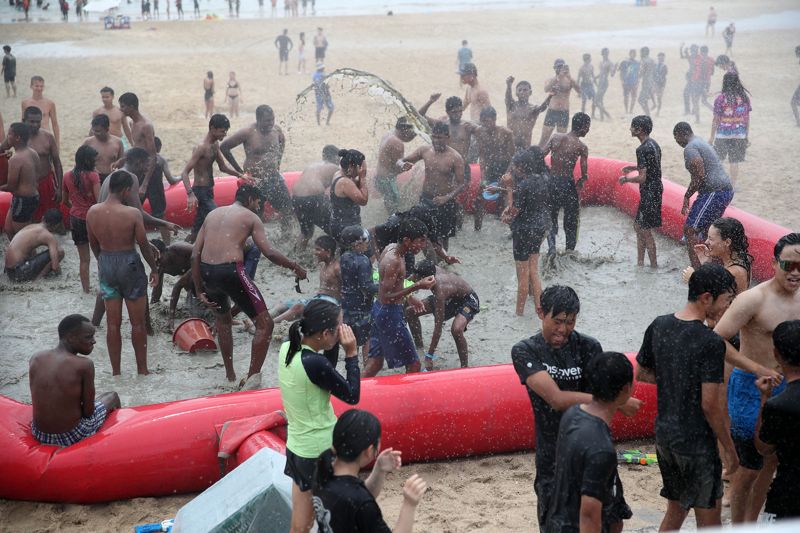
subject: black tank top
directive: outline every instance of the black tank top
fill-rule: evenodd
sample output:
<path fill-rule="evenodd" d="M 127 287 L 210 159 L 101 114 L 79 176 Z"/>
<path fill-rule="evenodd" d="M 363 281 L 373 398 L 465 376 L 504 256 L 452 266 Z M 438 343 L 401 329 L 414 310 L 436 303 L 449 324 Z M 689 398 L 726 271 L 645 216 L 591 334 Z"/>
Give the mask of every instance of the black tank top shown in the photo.
<path fill-rule="evenodd" d="M 345 176 L 338 176 L 332 183 L 330 190 L 331 222 L 344 226 L 357 225 L 361 225 L 360 206 L 348 197 L 340 197 L 335 194 L 335 189 L 338 181 Z"/>

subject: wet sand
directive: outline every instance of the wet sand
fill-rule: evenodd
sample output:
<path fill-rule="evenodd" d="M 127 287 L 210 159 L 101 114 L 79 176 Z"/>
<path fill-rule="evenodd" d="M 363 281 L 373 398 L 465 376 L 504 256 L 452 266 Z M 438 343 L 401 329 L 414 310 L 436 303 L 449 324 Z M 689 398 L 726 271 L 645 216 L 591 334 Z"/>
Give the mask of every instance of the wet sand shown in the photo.
<path fill-rule="evenodd" d="M 373 72 L 387 80 L 419 107 L 433 91 L 445 96 L 432 107 L 432 116 L 444 115 L 443 99 L 452 94 L 464 95 L 454 71 L 455 52 L 462 37 L 470 39 L 482 81 L 504 121 L 502 98 L 506 75 L 532 81 L 537 102 L 555 56 L 566 58 L 576 73 L 583 51 L 590 51 L 597 60 L 601 46 L 610 46 L 612 60 L 621 61 L 628 48 L 649 45 L 653 55 L 665 50 L 670 71 L 663 109 L 653 135 L 663 148 L 664 177 L 687 184 L 680 148 L 671 140 L 672 125 L 683 118 L 682 97 L 685 63 L 676 56 L 679 42 L 709 43 L 713 56 L 725 50 L 721 36 L 706 40 L 702 34 L 707 6 L 677 0 L 649 10 L 617 5 L 564 10 L 546 7 L 513 11 L 278 21 L 152 22 L 135 24 L 131 31 L 107 32 L 96 24 L 3 25 L 3 34 L 17 55 L 20 96 L 27 95 L 25 79 L 40 73 L 47 79 L 46 94 L 57 102 L 62 131 L 62 162 L 70 169 L 75 149 L 86 134 L 91 111 L 100 105 L 98 91 L 104 85 L 139 94 L 142 112 L 153 119 L 174 173 L 179 173 L 193 146 L 204 134 L 201 79 L 209 68 L 223 87 L 228 70 L 236 70 L 243 89 L 242 117 L 232 119 L 233 129 L 251 122 L 256 105 L 270 103 L 289 138 L 283 169 L 300 169 L 330 142 L 363 150 L 373 168 L 378 139 L 398 115 L 396 110 L 375 98 L 334 88 L 336 110 L 331 127 L 315 125 L 313 103 L 295 106 L 294 96 L 309 84 L 313 60 L 308 59 L 308 75 L 277 76 L 273 38 L 285 25 L 292 35 L 324 25 L 330 42 L 327 70 L 347 66 Z M 738 22 L 734 58 L 753 97 L 751 145 L 741 171 L 734 205 L 789 227 L 800 227 L 796 203 L 800 182 L 792 160 L 800 137 L 787 103 L 799 79 L 793 51 L 798 17 L 793 1 L 727 2 L 717 30 L 731 17 Z M 586 208 L 582 218 L 577 260 L 562 258 L 563 269 L 544 283 L 567 283 L 576 288 L 583 302 L 577 329 L 597 337 L 606 349 L 636 351 L 647 324 L 657 315 L 673 311 L 685 298 L 678 272 L 686 262 L 683 249 L 659 237 L 659 272 L 635 267 L 635 242 L 630 219 L 609 208 Z M 528 453 L 411 466 L 389 480 L 381 502 L 390 525 L 398 514 L 403 479 L 416 470 L 425 476 L 432 489 L 418 509 L 418 531 L 520 531 L 534 528 L 533 457 Z M 451 251 L 465 262 L 453 268 L 474 285 L 485 307 L 468 330 L 472 365 L 508 363 L 510 346 L 540 327 L 529 302 L 525 318 L 514 317 L 515 277 L 507 228 L 491 217 L 479 236 L 467 229 L 451 242 Z M 34 351 L 56 343 L 55 325 L 67 312 L 91 313 L 94 297 L 80 293 L 75 248 L 67 235 L 60 240 L 67 253 L 63 275 L 32 287 L 15 287 L 0 275 L 0 334 L 5 348 L 0 356 L 0 393 L 28 402 L 27 360 Z M 128 331 L 123 328 L 123 377 L 111 377 L 102 328 L 94 354 L 98 390 L 119 390 L 124 405 L 145 404 L 229 391 L 219 353 L 190 355 L 176 350 L 164 328 L 172 279 L 166 282 L 163 302 L 152 309 L 158 335 L 149 339 L 150 377 L 135 377 Z M 173 516 L 189 495 L 86 506 L 0 502 L 1 531 L 30 529 L 36 531 L 119 530 Z M 614 121 L 594 123 L 586 140 L 591 154 L 630 160 L 638 143 L 627 134 L 630 115 L 621 114 L 621 88 L 614 78 L 605 101 Z M 635 515 L 628 528 L 653 528 L 666 507 L 658 495 L 660 480 L 656 467 L 623 468 L 622 476 Z M 295 295 L 290 273 L 263 261 L 255 279 L 270 306 Z M 246 372 L 251 336 L 235 330 L 235 363 L 238 374 Z M 448 369 L 458 365 L 452 339 L 445 333 L 439 350 Z M 274 341 L 264 368 L 263 386 L 274 386 L 277 345 Z M 0 98 L 0 108 L 7 126 L 19 114 L 19 100 Z M 378 223 L 384 215 L 380 199 L 375 196 L 365 214 L 365 223 Z M 705 109 L 697 133 L 706 138 L 712 117 Z M 227 112 L 219 89 L 215 98 L 221 112 Z M 433 321 L 423 319 L 423 332 L 429 336 Z M 317 285 L 305 282 L 303 292 L 312 293 Z M 290 252 L 290 243 L 276 242 L 281 251 Z M 278 226 L 270 224 L 267 231 L 275 238 Z M 581 101 L 573 96 L 572 111 L 579 109 Z"/>

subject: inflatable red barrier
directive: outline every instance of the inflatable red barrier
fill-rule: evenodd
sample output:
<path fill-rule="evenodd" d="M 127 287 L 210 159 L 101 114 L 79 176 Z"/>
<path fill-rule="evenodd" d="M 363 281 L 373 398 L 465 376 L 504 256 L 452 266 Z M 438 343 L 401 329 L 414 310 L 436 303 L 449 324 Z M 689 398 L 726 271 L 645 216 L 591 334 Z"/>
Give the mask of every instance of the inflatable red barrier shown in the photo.
<path fill-rule="evenodd" d="M 31 407 L 0 395 L 0 498 L 39 501 L 90 503 L 144 496 L 156 496 L 201 491 L 220 478 L 217 427 L 229 420 L 267 414 L 282 408 L 279 389 L 267 389 L 122 409 L 113 412 L 98 434 L 67 448 L 41 445 L 30 435 Z M 383 425 L 382 445 L 402 450 L 404 461 L 427 461 L 531 449 L 534 443 L 533 417 L 529 399 L 511 364 L 405 375 L 395 375 L 362 380 L 360 408 L 374 412 Z M 635 418 L 616 417 L 612 429 L 617 440 L 652 436 L 656 409 L 655 386 L 638 382 L 634 394 L 645 403 Z M 234 462 L 245 460 L 264 445 L 280 446 L 280 439 L 263 431 L 244 441 Z M 337 414 L 351 407 L 334 400 Z"/>

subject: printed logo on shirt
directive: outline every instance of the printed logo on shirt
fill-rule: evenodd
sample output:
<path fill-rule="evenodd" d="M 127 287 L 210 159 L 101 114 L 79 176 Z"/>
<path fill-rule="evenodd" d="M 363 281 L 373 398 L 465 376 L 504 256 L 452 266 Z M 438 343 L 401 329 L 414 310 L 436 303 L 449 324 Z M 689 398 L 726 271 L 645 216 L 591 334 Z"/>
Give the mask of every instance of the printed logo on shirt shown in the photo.
<path fill-rule="evenodd" d="M 569 381 L 576 381 L 582 379 L 582 368 L 580 367 L 561 368 L 543 363 L 549 374 L 554 379 Z"/>
<path fill-rule="evenodd" d="M 312 502 L 319 533 L 334 533 L 330 524 L 331 518 L 331 512 L 325 508 L 322 501 L 318 496 L 312 497 Z"/>

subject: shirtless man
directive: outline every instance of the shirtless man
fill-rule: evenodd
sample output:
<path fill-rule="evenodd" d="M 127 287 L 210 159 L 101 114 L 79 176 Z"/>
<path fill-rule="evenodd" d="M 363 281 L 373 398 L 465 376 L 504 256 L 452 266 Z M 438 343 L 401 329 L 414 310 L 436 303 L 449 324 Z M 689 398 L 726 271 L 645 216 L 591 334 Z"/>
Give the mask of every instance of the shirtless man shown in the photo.
<path fill-rule="evenodd" d="M 119 98 L 119 107 L 125 117 L 123 120 L 131 119 L 131 126 L 129 139 L 133 147 L 145 149 L 149 156 L 147 162 L 143 179 L 140 179 L 139 190 L 139 195 L 145 195 L 148 189 L 149 181 L 155 170 L 157 156 L 157 152 L 155 144 L 155 133 L 153 123 L 139 111 L 139 98 L 133 93 L 128 92 L 123 94 Z"/>
<path fill-rule="evenodd" d="M 470 285 L 458 275 L 436 267 L 432 261 L 426 260 L 416 264 L 410 280 L 415 281 L 434 275 L 436 282 L 430 290 L 432 294 L 423 301 L 424 310 L 416 311 L 410 307 L 405 312 L 417 349 L 423 349 L 422 332 L 419 317 L 428 314 L 434 314 L 434 328 L 428 350 L 425 355 L 425 370 L 432 370 L 434 361 L 440 359 L 435 354 L 441 335 L 444 322 L 453 318 L 451 330 L 462 368 L 468 367 L 468 346 L 464 333 L 469 323 L 480 311 L 480 304 L 478 296 Z"/>
<path fill-rule="evenodd" d="M 213 166 L 215 162 L 220 171 L 241 178 L 245 175 L 230 168 L 226 163 L 220 150 L 219 142 L 225 138 L 230 127 L 230 121 L 224 115 L 214 114 L 210 119 L 206 136 L 193 150 L 192 155 L 184 168 L 181 177 L 187 193 L 187 210 L 190 211 L 196 208 L 195 218 L 190 234 L 186 237 L 187 242 L 193 243 L 207 215 L 217 207 L 214 201 L 214 183 Z M 194 174 L 193 184 L 189 180 L 189 174 L 192 170 Z"/>
<path fill-rule="evenodd" d="M 434 226 L 431 237 L 447 250 L 449 238 L 455 236 L 457 223 L 457 196 L 466 188 L 467 184 L 464 179 L 464 160 L 458 152 L 447 144 L 449 137 L 449 126 L 443 122 L 437 122 L 433 125 L 431 137 L 431 146 L 422 146 L 402 160 L 404 172 L 410 170 L 416 162 L 422 160 L 425 164 L 425 177 L 419 203 L 430 211 Z"/>
<path fill-rule="evenodd" d="M 174 318 L 178 300 L 182 290 L 193 290 L 191 275 L 191 255 L 193 251 L 193 245 L 186 242 L 176 242 L 168 246 L 161 240 L 154 239 L 149 242 L 159 251 L 157 260 L 159 280 L 152 292 L 150 303 L 154 304 L 160 301 L 162 295 L 164 276 L 167 275 L 180 277 L 175 283 L 171 294 L 168 324 L 169 331 L 174 330 Z"/>
<path fill-rule="evenodd" d="M 599 72 L 596 79 L 597 87 L 594 103 L 601 113 L 600 121 L 602 121 L 606 118 L 611 119 L 611 116 L 606 110 L 604 106 L 604 96 L 608 88 L 609 82 L 609 78 L 615 75 L 617 67 L 609 58 L 609 48 L 602 48 L 601 53 L 602 60 L 599 65 Z"/>
<path fill-rule="evenodd" d="M 28 147 L 35 151 L 39 156 L 36 174 L 38 180 L 39 206 L 34 212 L 32 218 L 34 222 L 40 221 L 44 213 L 49 209 L 59 207 L 61 202 L 61 189 L 63 177 L 63 171 L 59 155 L 59 148 L 54 136 L 50 132 L 41 129 L 42 114 L 38 107 L 30 106 L 23 115 L 23 120 L 30 128 Z"/>
<path fill-rule="evenodd" d="M 339 163 L 338 148 L 333 145 L 326 145 L 322 151 L 322 160 L 311 164 L 305 167 L 293 187 L 292 200 L 294 211 L 299 223 L 301 234 L 295 248 L 296 252 L 306 249 L 308 242 L 313 235 L 315 226 L 325 230 L 328 225 L 330 217 L 329 199 L 324 192 L 330 187 L 333 177 L 339 169 Z"/>
<path fill-rule="evenodd" d="M 478 74 L 477 67 L 472 63 L 466 63 L 461 72 L 461 82 L 467 85 L 464 100 L 463 110 L 466 111 L 469 107 L 470 113 L 470 118 L 472 122 L 478 122 L 481 112 L 486 108 L 491 106 L 490 98 L 487 90 L 482 88 L 478 80 Z"/>
<path fill-rule="evenodd" d="M 639 75 L 641 82 L 641 86 L 638 101 L 646 116 L 650 116 L 650 108 L 649 106 L 650 100 L 654 100 L 654 94 L 656 87 L 655 79 L 656 67 L 656 63 L 650 56 L 650 51 L 648 47 L 642 47 L 640 51 L 640 68 Z"/>
<path fill-rule="evenodd" d="M 220 349 L 228 381 L 235 381 L 236 375 L 233 365 L 233 341 L 232 336 L 230 298 L 254 321 L 256 330 L 252 343 L 250 366 L 247 376 L 239 385 L 244 385 L 250 377 L 260 374 L 274 326 L 265 302 L 257 287 L 244 271 L 244 257 L 243 250 L 246 240 L 250 237 L 268 260 L 293 271 L 297 278 L 306 279 L 306 270 L 271 247 L 258 214 L 262 204 L 261 193 L 254 185 L 242 185 L 237 191 L 233 205 L 218 208 L 209 213 L 197 237 L 192 256 L 192 277 L 198 298 L 216 313 L 216 326 Z"/>
<path fill-rule="evenodd" d="M 414 139 L 416 135 L 412 125 L 404 115 L 397 120 L 395 128 L 383 136 L 380 142 L 378 156 L 378 163 L 375 176 L 375 186 L 382 194 L 387 214 L 391 215 L 399 209 L 400 203 L 400 196 L 396 181 L 397 176 L 403 169 L 404 144 Z"/>
<path fill-rule="evenodd" d="M 773 394 L 781 392 L 785 387 L 775 359 L 772 332 L 783 321 L 800 319 L 800 233 L 791 233 L 778 240 L 774 248 L 773 264 L 775 271 L 773 278 L 739 294 L 713 330 L 724 339 L 730 339 L 739 333 L 741 345 L 738 351 L 727 341 L 726 362 L 734 366 L 728 385 L 728 407 L 732 437 L 739 457 L 740 467 L 732 476 L 730 494 L 732 523 L 755 522 L 763 505 L 777 465 L 776 455 L 762 457 L 755 448 L 754 435 L 757 418 L 761 404 L 760 393 L 755 384 L 757 377 L 766 376 L 771 377 L 775 386 Z"/>
<path fill-rule="evenodd" d="M 579 70 L 577 82 L 580 88 L 581 100 L 581 111 L 585 113 L 587 100 L 592 100 L 592 118 L 595 118 L 596 103 L 595 102 L 595 81 L 594 68 L 591 62 L 591 55 L 587 53 L 582 56 L 583 64 Z"/>
<path fill-rule="evenodd" d="M 134 246 L 138 244 L 143 257 L 150 267 L 150 285 L 155 286 L 158 281 L 158 269 L 151 246 L 147 240 L 143 218 L 139 209 L 124 204 L 136 184 L 131 173 L 124 170 L 117 170 L 108 177 L 108 195 L 105 200 L 92 206 L 87 213 L 87 227 L 90 246 L 98 262 L 99 285 L 107 316 L 107 345 L 113 375 L 121 375 L 121 338 L 122 302 L 124 298 L 131 325 L 131 339 L 135 354 L 138 375 L 149 374 L 147 363 L 147 335 L 145 325 L 148 280 L 142 262 Z"/>
<path fill-rule="evenodd" d="M 85 139 L 83 144 L 90 146 L 97 151 L 96 168 L 102 183 L 113 170 L 112 165 L 116 162 L 124 158 L 125 151 L 123 142 L 119 137 L 110 133 L 110 120 L 108 115 L 104 114 L 98 114 L 91 120 L 91 136 Z"/>
<path fill-rule="evenodd" d="M 550 233 L 548 235 L 548 254 L 551 258 L 556 252 L 556 238 L 558 231 L 558 219 L 559 211 L 564 210 L 563 224 L 566 238 L 566 251 L 574 251 L 576 246 L 579 222 L 579 212 L 580 208 L 578 193 L 588 178 L 587 170 L 588 166 L 588 148 L 580 139 L 588 134 L 591 124 L 591 119 L 587 114 L 580 112 L 574 115 L 572 119 L 572 130 L 566 134 L 555 134 L 549 141 L 544 149 L 544 156 L 552 152 L 551 161 L 551 216 L 552 216 Z M 574 180 L 574 167 L 579 158 L 581 178 L 576 183 Z"/>
<path fill-rule="evenodd" d="M 24 117 L 27 108 L 32 106 L 37 107 L 41 112 L 43 118 L 42 125 L 45 129 L 53 133 L 57 147 L 60 146 L 60 130 L 58 122 L 55 103 L 42 95 L 45 87 L 45 82 L 43 77 L 37 75 L 32 77 L 30 86 L 33 94 L 21 101 L 21 110 Z"/>
<path fill-rule="evenodd" d="M 251 174 L 262 195 L 281 216 L 280 220 L 282 236 L 285 240 L 290 236 L 293 215 L 292 204 L 288 189 L 283 177 L 280 173 L 280 166 L 286 144 L 286 140 L 281 128 L 275 125 L 275 117 L 272 108 L 267 105 L 261 105 L 256 108 L 256 122 L 236 132 L 220 144 L 220 150 L 224 157 L 237 172 Z M 239 145 L 243 145 L 246 158 L 241 168 L 231 151 Z"/>
<path fill-rule="evenodd" d="M 553 68 L 556 75 L 547 81 L 544 89 L 545 93 L 552 93 L 554 97 L 550 100 L 543 127 L 539 145 L 543 149 L 555 129 L 560 133 L 565 133 L 569 122 L 569 97 L 572 90 L 581 95 L 581 90 L 577 83 L 571 78 L 568 65 L 561 59 L 556 59 Z"/>
<path fill-rule="evenodd" d="M 625 113 L 632 113 L 637 99 L 637 95 L 639 80 L 639 75 L 640 63 L 636 59 L 636 50 L 632 48 L 629 52 L 629 57 L 621 62 L 619 66 L 620 78 L 622 84 L 623 92 L 624 109 Z"/>
<path fill-rule="evenodd" d="M 389 244 L 384 250 L 379 262 L 379 284 L 378 295 L 372 309 L 372 324 L 368 360 L 364 368 L 363 377 L 373 377 L 383 368 L 385 359 L 390 369 L 405 366 L 407 373 L 420 372 L 420 363 L 413 339 L 404 321 L 404 299 L 417 291 L 430 289 L 435 284 L 435 279 L 432 275 L 405 287 L 406 267 L 404 256 L 409 252 L 415 255 L 426 247 L 426 226 L 420 220 L 408 217 L 400 223 L 398 244 Z M 416 301 L 412 306 L 420 308 L 422 303 Z"/>
<path fill-rule="evenodd" d="M 512 87 L 515 77 L 509 76 L 506 80 L 506 88 L 505 99 L 507 114 L 507 127 L 512 131 L 514 143 L 517 150 L 524 150 L 531 146 L 532 130 L 538 118 L 539 114 L 547 109 L 554 93 L 549 94 L 541 105 L 535 106 L 529 103 L 529 99 L 532 93 L 532 88 L 530 83 L 526 81 L 519 81 L 516 87 L 516 102 L 512 96 Z"/>
<path fill-rule="evenodd" d="M 476 232 L 481 230 L 484 211 L 484 200 L 482 194 L 483 188 L 492 183 L 498 183 L 503 175 L 507 171 L 515 152 L 512 131 L 496 124 L 497 114 L 494 108 L 488 107 L 481 112 L 480 122 L 481 126 L 475 135 L 478 148 L 481 173 L 481 186 L 476 197 L 474 207 L 474 228 Z"/>
<path fill-rule="evenodd" d="M 0 191 L 12 192 L 12 202 L 4 223 L 4 231 L 11 240 L 15 233 L 24 227 L 32 223 L 32 218 L 39 205 L 39 200 L 37 171 L 40 163 L 38 154 L 28 146 L 30 131 L 29 125 L 22 123 L 12 123 L 9 128 L 7 140 L 3 144 L 14 150 L 14 154 L 8 161 L 7 182 L 0 187 Z"/>
<path fill-rule="evenodd" d="M 95 371 L 93 361 L 80 355 L 89 355 L 93 350 L 95 343 L 95 329 L 86 317 L 76 314 L 65 316 L 58 325 L 59 345 L 53 349 L 36 353 L 30 360 L 29 375 L 33 416 L 31 427 L 32 434 L 43 445 L 70 446 L 96 433 L 104 423 L 109 413 L 120 407 L 120 399 L 115 391 L 96 395 L 94 379 Z"/>
<path fill-rule="evenodd" d="M 91 113 L 93 119 L 100 115 L 106 115 L 109 120 L 109 133 L 114 136 L 121 139 L 124 145 L 126 139 L 130 140 L 132 136 L 130 126 L 125 115 L 120 108 L 114 105 L 114 90 L 106 86 L 100 90 L 101 99 L 103 105 Z M 124 149 L 129 148 L 125 145 Z M 90 131 L 90 134 L 94 133 Z"/>
<path fill-rule="evenodd" d="M 17 232 L 6 249 L 5 260 L 5 272 L 11 281 L 20 282 L 37 281 L 51 272 L 60 273 L 60 262 L 64 256 L 64 252 L 59 246 L 53 234 L 61 222 L 61 214 L 58 210 L 52 209 L 46 212 L 42 223 L 27 226 Z M 45 250 L 36 253 L 37 247 L 46 246 Z"/>

